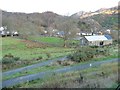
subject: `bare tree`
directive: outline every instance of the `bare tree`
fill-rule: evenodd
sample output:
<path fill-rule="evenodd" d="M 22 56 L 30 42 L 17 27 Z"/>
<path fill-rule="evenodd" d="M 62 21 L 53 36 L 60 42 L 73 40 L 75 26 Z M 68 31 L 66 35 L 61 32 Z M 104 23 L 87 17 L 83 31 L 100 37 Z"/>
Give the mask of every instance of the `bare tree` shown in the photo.
<path fill-rule="evenodd" d="M 74 23 L 73 25 L 74 21 L 72 19 L 67 17 L 68 18 L 65 18 L 63 22 L 59 24 L 58 28 L 60 29 L 58 30 L 64 31 L 63 37 L 64 41 L 64 47 L 67 47 L 67 40 L 75 36 L 76 32 L 75 31 L 76 28 Z"/>

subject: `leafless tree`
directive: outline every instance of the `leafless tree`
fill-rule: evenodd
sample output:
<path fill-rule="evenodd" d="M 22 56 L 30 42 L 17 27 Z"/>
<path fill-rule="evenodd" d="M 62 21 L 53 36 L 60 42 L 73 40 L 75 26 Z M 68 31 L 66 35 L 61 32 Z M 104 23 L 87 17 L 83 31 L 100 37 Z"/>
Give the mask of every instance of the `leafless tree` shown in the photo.
<path fill-rule="evenodd" d="M 70 18 L 65 18 L 63 22 L 59 24 L 59 27 L 58 25 L 59 30 L 65 31 L 64 32 L 63 36 L 64 42 L 64 47 L 67 47 L 67 40 L 75 36 L 76 32 L 75 31 L 76 27 L 74 23 L 73 25 L 74 21 Z"/>

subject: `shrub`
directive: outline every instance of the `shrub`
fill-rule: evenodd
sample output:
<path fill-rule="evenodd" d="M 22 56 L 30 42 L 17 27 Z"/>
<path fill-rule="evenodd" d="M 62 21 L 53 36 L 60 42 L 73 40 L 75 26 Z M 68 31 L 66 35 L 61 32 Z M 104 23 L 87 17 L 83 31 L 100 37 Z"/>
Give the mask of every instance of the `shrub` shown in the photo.
<path fill-rule="evenodd" d="M 44 49 L 46 49 L 46 47 L 41 47 Z"/>
<path fill-rule="evenodd" d="M 106 56 L 109 55 L 109 50 L 106 48 L 98 48 L 94 47 L 96 48 L 88 47 L 83 47 L 78 49 L 77 47 L 77 50 L 71 55 L 66 56 L 71 60 L 77 62 L 79 62 L 89 60 L 93 58 L 93 57 L 98 55 L 102 55 Z"/>
<path fill-rule="evenodd" d="M 95 49 L 93 48 L 88 47 L 84 47 L 79 49 L 75 52 L 74 53 L 73 55 L 69 55 L 68 58 L 72 60 L 72 61 L 79 62 L 88 60 L 92 58 L 93 58 L 93 57 L 96 53 Z"/>
<path fill-rule="evenodd" d="M 46 53 L 47 57 L 50 58 L 51 56 L 51 54 L 50 53 Z"/>
<path fill-rule="evenodd" d="M 14 56 L 10 53 L 3 56 L 4 57 L 13 58 Z"/>
<path fill-rule="evenodd" d="M 15 57 L 10 53 L 5 55 L 4 55 L 2 59 L 2 63 L 5 64 L 11 64 L 15 62 L 16 61 L 20 60 L 20 57 Z"/>
<path fill-rule="evenodd" d="M 92 48 L 98 48 L 98 46 L 89 46 Z"/>
<path fill-rule="evenodd" d="M 14 57 L 15 62 L 16 61 L 20 60 L 20 57 Z"/>
<path fill-rule="evenodd" d="M 41 56 L 38 57 L 40 60 L 44 58 Z"/>
<path fill-rule="evenodd" d="M 5 57 L 2 59 L 2 63 L 5 64 L 9 64 L 14 63 L 14 59 L 12 58 Z"/>
<path fill-rule="evenodd" d="M 58 59 L 57 63 L 60 64 L 61 64 L 62 61 L 59 61 Z"/>

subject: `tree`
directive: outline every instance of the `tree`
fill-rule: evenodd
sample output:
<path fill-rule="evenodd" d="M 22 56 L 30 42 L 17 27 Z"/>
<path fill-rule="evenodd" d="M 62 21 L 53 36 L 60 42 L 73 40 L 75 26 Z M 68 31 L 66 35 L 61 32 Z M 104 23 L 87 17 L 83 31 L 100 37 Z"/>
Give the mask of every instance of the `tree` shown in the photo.
<path fill-rule="evenodd" d="M 93 31 L 91 32 L 95 32 L 98 31 L 102 29 L 101 25 L 96 21 L 92 19 L 88 18 L 80 20 L 78 22 L 78 28 L 82 31 L 89 32 Z"/>
<path fill-rule="evenodd" d="M 79 21 L 78 24 L 78 28 L 82 29 L 80 30 L 82 31 L 86 30 L 87 26 L 87 24 L 85 22 L 81 21 Z"/>
<path fill-rule="evenodd" d="M 64 22 L 62 22 L 57 26 L 59 30 L 64 31 L 63 37 L 64 41 L 64 47 L 67 47 L 67 40 L 73 37 L 75 37 L 73 36 L 77 33 L 75 33 L 76 25 L 73 23 L 75 23 L 73 19 L 66 17 L 65 17 L 63 21 Z"/>

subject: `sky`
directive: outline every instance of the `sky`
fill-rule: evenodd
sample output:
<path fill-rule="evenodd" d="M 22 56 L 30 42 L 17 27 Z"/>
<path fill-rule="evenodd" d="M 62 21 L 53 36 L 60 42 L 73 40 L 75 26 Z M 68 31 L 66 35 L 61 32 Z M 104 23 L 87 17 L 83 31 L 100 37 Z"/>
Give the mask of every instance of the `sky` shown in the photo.
<path fill-rule="evenodd" d="M 77 12 L 82 11 L 87 11 L 85 12 L 91 11 L 95 11 L 101 8 L 108 8 L 116 6 L 118 6 L 118 4 L 119 0 L 0 0 L 0 9 L 5 10 L 9 12 L 21 12 L 30 13 L 37 12 L 41 13 L 47 11 L 51 11 L 61 15 L 71 15 Z"/>

